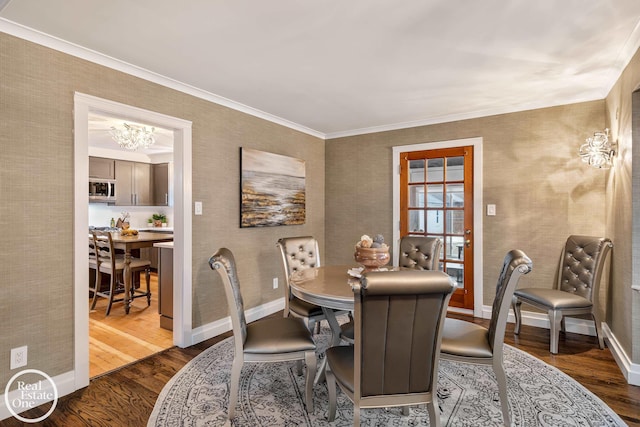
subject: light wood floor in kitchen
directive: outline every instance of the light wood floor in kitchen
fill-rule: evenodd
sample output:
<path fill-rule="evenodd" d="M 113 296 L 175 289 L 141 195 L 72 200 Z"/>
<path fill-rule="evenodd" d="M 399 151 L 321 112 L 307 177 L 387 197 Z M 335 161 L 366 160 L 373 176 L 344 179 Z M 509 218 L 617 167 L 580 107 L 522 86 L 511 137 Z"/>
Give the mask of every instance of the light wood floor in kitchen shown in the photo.
<path fill-rule="evenodd" d="M 138 298 L 133 301 L 129 314 L 125 315 L 123 302 L 114 303 L 109 316 L 105 316 L 107 300 L 99 297 L 95 310 L 90 310 L 89 331 L 90 377 L 94 378 L 169 348 L 173 346 L 173 332 L 159 327 L 158 299 L 158 287 L 157 274 L 152 273 L 150 282 L 152 295 L 151 305 L 147 306 L 146 298 Z"/>

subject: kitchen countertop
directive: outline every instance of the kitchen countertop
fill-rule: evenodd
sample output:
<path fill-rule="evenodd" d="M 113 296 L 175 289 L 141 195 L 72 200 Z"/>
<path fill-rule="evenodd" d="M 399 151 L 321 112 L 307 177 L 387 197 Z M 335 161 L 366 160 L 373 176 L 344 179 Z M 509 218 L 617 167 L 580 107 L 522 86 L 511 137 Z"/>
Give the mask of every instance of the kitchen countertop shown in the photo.
<path fill-rule="evenodd" d="M 160 242 L 156 243 L 153 245 L 154 247 L 163 248 L 173 249 L 174 245 L 174 242 L 172 241 L 168 241 L 170 242 Z"/>
<path fill-rule="evenodd" d="M 159 232 L 173 232 L 175 228 L 171 227 L 142 227 L 137 229 L 140 231 Z"/>

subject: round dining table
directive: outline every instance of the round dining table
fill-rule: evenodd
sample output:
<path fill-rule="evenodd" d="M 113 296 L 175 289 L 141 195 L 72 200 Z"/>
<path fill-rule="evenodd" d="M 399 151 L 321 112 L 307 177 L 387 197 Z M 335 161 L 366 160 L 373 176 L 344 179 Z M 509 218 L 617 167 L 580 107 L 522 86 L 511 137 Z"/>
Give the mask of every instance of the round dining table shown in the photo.
<path fill-rule="evenodd" d="M 290 289 L 292 294 L 302 300 L 320 306 L 330 326 L 332 334 L 331 346 L 339 345 L 341 340 L 340 335 L 341 329 L 334 310 L 346 311 L 354 311 L 354 297 L 352 285 L 360 282 L 358 275 L 363 269 L 349 265 L 329 265 L 299 270 L 293 273 L 290 278 Z M 320 367 L 317 372 L 315 382 L 321 381 L 324 375 L 326 359 L 322 359 Z"/>

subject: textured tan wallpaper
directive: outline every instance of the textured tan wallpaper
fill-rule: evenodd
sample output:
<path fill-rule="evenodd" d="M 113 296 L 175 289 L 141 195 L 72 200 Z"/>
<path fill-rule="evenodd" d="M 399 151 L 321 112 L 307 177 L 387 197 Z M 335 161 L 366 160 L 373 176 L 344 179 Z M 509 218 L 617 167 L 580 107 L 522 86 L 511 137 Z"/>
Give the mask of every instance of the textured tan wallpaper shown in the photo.
<path fill-rule="evenodd" d="M 495 295 L 495 286 L 504 255 L 512 248 L 523 249 L 534 262 L 533 272 L 521 280 L 520 286 L 551 287 L 561 248 L 569 234 L 605 234 L 605 172 L 586 167 L 577 156 L 578 147 L 595 131 L 604 129 L 604 100 L 584 103 L 387 132 L 334 139 L 326 142 L 326 220 L 327 262 L 332 263 L 352 262 L 354 243 L 361 234 L 381 233 L 392 237 L 392 147 L 406 145 L 475 137 L 483 137 L 483 202 L 497 204 L 497 216 L 483 217 L 484 235 L 484 304 L 490 305 Z"/>
<path fill-rule="evenodd" d="M 76 91 L 189 120 L 193 122 L 193 200 L 203 200 L 204 214 L 193 218 L 193 327 L 228 316 L 221 283 L 207 264 L 208 257 L 220 246 L 227 246 L 235 253 L 247 308 L 280 298 L 283 289 L 272 290 L 272 277 L 283 279 L 275 243 L 280 236 L 315 235 L 324 249 L 324 142 L 319 139 L 50 49 L 0 33 L 0 160 L 0 222 L 5 236 L 0 244 L 0 274 L 2 286 L 0 301 L 0 384 L 5 384 L 13 372 L 9 370 L 9 349 L 28 344 L 29 364 L 53 376 L 73 370 L 73 245 L 73 96 Z M 307 223 L 299 226 L 239 229 L 239 149 L 241 145 L 306 160 Z"/>
<path fill-rule="evenodd" d="M 607 231 L 614 241 L 614 253 L 612 270 L 611 303 L 610 315 L 608 321 L 616 337 L 634 363 L 640 363 L 640 293 L 631 289 L 632 283 L 640 284 L 640 199 L 640 145 L 632 143 L 632 137 L 640 138 L 640 96 L 635 96 L 635 104 L 632 100 L 632 93 L 640 88 L 640 53 L 636 54 L 606 98 L 607 114 L 607 125 L 611 130 L 611 139 L 618 142 L 618 150 L 614 165 L 607 178 Z"/>

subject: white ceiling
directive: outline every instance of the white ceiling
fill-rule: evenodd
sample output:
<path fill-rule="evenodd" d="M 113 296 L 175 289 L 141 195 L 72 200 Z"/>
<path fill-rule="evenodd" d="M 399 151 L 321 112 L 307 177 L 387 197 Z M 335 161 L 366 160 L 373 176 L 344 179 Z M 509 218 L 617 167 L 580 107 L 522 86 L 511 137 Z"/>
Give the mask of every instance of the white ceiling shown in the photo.
<path fill-rule="evenodd" d="M 640 0 L 461 0 L 348 0 L 301 1 L 297 0 L 192 0 L 181 2 L 162 0 L 0 0 L 0 30 L 22 36 L 33 29 L 70 43 L 68 52 L 140 75 L 241 110 L 327 138 L 605 98 L 640 43 Z M 47 37 L 29 37 L 37 41 Z"/>

